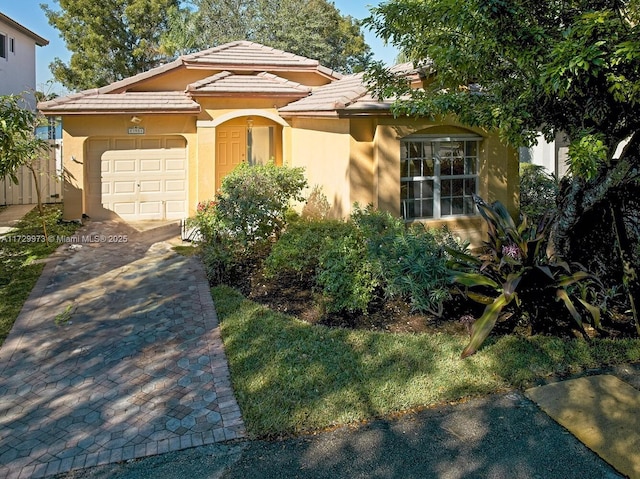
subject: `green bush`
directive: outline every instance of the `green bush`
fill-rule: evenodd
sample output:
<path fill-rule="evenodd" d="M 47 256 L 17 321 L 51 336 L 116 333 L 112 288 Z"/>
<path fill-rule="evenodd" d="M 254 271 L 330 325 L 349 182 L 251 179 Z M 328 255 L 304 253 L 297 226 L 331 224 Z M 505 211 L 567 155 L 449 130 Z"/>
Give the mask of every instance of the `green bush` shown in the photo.
<path fill-rule="evenodd" d="M 291 217 L 289 206 L 293 200 L 302 200 L 301 193 L 307 184 L 302 169 L 276 166 L 272 164 L 264 165 L 253 165 L 241 164 L 223 180 L 221 189 L 215 200 L 199 203 L 195 217 L 189 221 L 200 233 L 198 239 L 202 244 L 202 257 L 211 284 L 229 283 L 239 279 L 243 275 L 248 275 L 251 269 L 259 266 L 268 253 L 271 239 L 278 236 Z"/>
<path fill-rule="evenodd" d="M 315 276 L 319 261 L 318 252 L 323 251 L 328 248 L 328 244 L 337 240 L 348 233 L 349 227 L 344 221 L 336 220 L 301 220 L 289 225 L 287 229 L 273 246 L 270 253 L 265 262 L 265 275 L 272 279 L 285 279 L 293 276 L 299 280 L 312 282 Z"/>
<path fill-rule="evenodd" d="M 382 296 L 389 298 L 399 298 L 409 303 L 412 309 L 422 313 L 441 314 L 444 301 L 451 298 L 449 290 L 450 276 L 447 266 L 448 257 L 443 246 L 447 245 L 457 251 L 466 252 L 466 245 L 458 243 L 447 231 L 427 229 L 419 225 L 406 227 L 403 221 L 389 213 L 374 210 L 371 206 L 361 210 L 357 205 L 348 224 L 350 231 L 337 231 L 342 235 L 324 243 L 325 248 L 320 248 L 320 261 L 317 267 L 317 283 L 327 300 L 327 310 L 331 312 L 347 311 L 352 312 L 361 311 L 366 313 L 373 302 L 378 302 Z"/>
<path fill-rule="evenodd" d="M 400 297 L 406 300 L 414 311 L 434 314 L 438 316 L 442 315 L 444 302 L 452 298 L 449 287 L 450 279 L 450 273 L 447 267 L 447 256 L 437 238 L 430 230 L 418 227 L 412 227 L 386 244 L 384 253 L 378 257 L 384 282 L 385 293 L 392 297 Z"/>
<path fill-rule="evenodd" d="M 402 220 L 386 212 L 375 211 L 370 206 L 363 210 L 357 207 L 351 219 L 360 231 L 367 245 L 367 259 L 379 282 L 386 297 L 400 298 L 408 302 L 414 311 L 442 315 L 443 303 L 451 297 L 449 288 L 450 276 L 447 266 L 448 257 L 444 250 L 444 244 L 459 252 L 466 252 L 467 245 L 460 243 L 448 231 L 425 228 L 421 223 L 407 227 Z"/>
<path fill-rule="evenodd" d="M 352 228 L 351 232 L 333 241 L 326 242 L 323 250 L 319 252 L 319 263 L 316 281 L 327 301 L 325 309 L 329 312 L 360 312 L 367 313 L 370 305 L 376 297 L 376 290 L 380 284 L 378 276 L 372 263 L 368 258 L 366 244 L 362 236 L 356 228 Z"/>
<path fill-rule="evenodd" d="M 206 244 L 212 241 L 216 238 L 217 225 L 216 216 L 216 205 L 215 201 L 206 201 L 198 203 L 196 211 L 196 215 L 188 220 L 188 226 L 195 227 L 198 231 L 199 235 L 196 235 L 195 240 Z"/>
<path fill-rule="evenodd" d="M 216 197 L 215 218 L 217 227 L 222 232 L 243 245 L 248 245 L 274 237 L 278 237 L 286 225 L 286 215 L 291 202 L 304 200 L 301 193 L 307 185 L 303 168 L 293 168 L 271 164 L 263 165 L 249 165 L 243 162 L 231 173 L 223 179 L 220 192 Z"/>
<path fill-rule="evenodd" d="M 531 224 L 537 223 L 548 213 L 554 214 L 557 208 L 556 201 L 559 189 L 557 179 L 546 172 L 543 166 L 525 163 L 520 164 L 520 203 L 521 213 L 526 216 Z"/>

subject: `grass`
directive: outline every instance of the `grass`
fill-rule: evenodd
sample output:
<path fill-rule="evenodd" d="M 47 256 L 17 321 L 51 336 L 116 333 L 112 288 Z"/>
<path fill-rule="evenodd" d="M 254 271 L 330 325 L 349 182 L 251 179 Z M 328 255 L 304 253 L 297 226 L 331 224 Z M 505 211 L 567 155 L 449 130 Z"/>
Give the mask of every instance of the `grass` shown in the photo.
<path fill-rule="evenodd" d="M 37 209 L 32 210 L 16 225 L 16 229 L 4 237 L 0 237 L 0 345 L 4 342 L 27 298 L 41 274 L 44 265 L 36 261 L 45 258 L 51 254 L 60 244 L 55 242 L 56 236 L 67 236 L 73 234 L 78 227 L 75 223 L 60 223 L 61 214 L 60 207 L 55 205 L 47 205 L 45 209 L 45 220 L 50 241 L 48 245 L 44 242 L 42 222 Z"/>
<path fill-rule="evenodd" d="M 640 360 L 640 340 L 597 340 L 589 344 L 581 340 L 568 341 L 550 337 L 522 337 L 508 336 L 488 341 L 477 354 L 464 360 L 458 358 L 468 338 L 443 334 L 393 334 L 330 328 L 314 326 L 289 316 L 277 313 L 246 299 L 237 291 L 227 287 L 217 287 L 212 289 L 235 390 L 249 434 L 255 437 L 287 435 L 385 416 L 398 412 L 495 392 L 509 388 L 522 388 L 545 376 L 575 372 L 587 368 Z"/>

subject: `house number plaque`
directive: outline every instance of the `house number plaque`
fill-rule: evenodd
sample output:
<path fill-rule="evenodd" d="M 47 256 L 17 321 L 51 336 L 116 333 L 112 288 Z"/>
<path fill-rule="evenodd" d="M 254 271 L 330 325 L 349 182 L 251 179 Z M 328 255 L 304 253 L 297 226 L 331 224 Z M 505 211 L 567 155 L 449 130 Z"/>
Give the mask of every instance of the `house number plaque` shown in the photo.
<path fill-rule="evenodd" d="M 145 134 L 145 130 L 143 127 L 136 126 L 128 128 L 128 134 L 131 135 L 143 135 Z"/>

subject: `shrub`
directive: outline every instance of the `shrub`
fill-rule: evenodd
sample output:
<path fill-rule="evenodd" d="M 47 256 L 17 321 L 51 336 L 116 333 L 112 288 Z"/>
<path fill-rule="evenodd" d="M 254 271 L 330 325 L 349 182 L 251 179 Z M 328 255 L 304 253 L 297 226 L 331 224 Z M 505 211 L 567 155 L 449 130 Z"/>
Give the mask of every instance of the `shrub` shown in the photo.
<path fill-rule="evenodd" d="M 209 283 L 213 286 L 229 283 L 234 265 L 236 263 L 234 253 L 229 243 L 221 241 L 211 241 L 203 244 L 202 249 L 202 259 Z"/>
<path fill-rule="evenodd" d="M 556 199 L 559 190 L 558 183 L 555 177 L 547 173 L 543 166 L 525 163 L 520 164 L 520 203 L 521 213 L 528 218 L 530 223 L 538 223 L 547 213 L 555 213 L 556 209 Z"/>
<path fill-rule="evenodd" d="M 324 219 L 328 217 L 331 207 L 326 196 L 322 191 L 320 186 L 316 185 L 313 188 L 303 207 L 301 215 L 303 219 L 315 220 Z"/>
<path fill-rule="evenodd" d="M 286 225 L 286 214 L 291 202 L 304 200 L 301 193 L 307 185 L 302 168 L 291 168 L 272 164 L 262 165 L 249 165 L 243 162 L 230 174 L 223 179 L 221 189 L 216 198 L 217 203 L 215 213 L 217 226 L 234 240 L 246 246 L 273 237 L 277 237 Z"/>
<path fill-rule="evenodd" d="M 386 212 L 376 211 L 372 206 L 362 209 L 356 205 L 349 224 L 350 231 L 336 231 L 342 235 L 322 244 L 326 246 L 320 249 L 320 260 L 317 271 L 317 283 L 328 300 L 327 310 L 331 312 L 347 311 L 352 312 L 361 311 L 367 313 L 372 302 L 377 302 L 383 294 L 386 298 L 399 298 L 408 302 L 413 310 L 424 313 L 441 314 L 444 301 L 450 298 L 450 276 L 447 266 L 447 257 L 442 244 L 446 244 L 456 251 L 466 251 L 466 247 L 455 240 L 448 232 L 426 229 L 420 225 L 407 228 L 402 220 Z"/>
<path fill-rule="evenodd" d="M 412 310 L 442 316 L 444 302 L 451 299 L 450 288 L 450 273 L 447 266 L 448 257 L 445 253 L 436 235 L 432 230 L 426 229 L 418 225 L 393 238 L 381 248 L 381 253 L 378 258 L 384 282 L 385 293 L 389 296 L 404 298 L 410 305 Z"/>
<path fill-rule="evenodd" d="M 218 230 L 216 222 L 216 205 L 215 201 L 207 201 L 198 203 L 195 216 L 188 221 L 188 226 L 197 228 L 197 234 L 194 239 L 199 242 L 206 243 L 213 241 L 216 236 L 216 231 Z"/>
<path fill-rule="evenodd" d="M 338 220 L 301 220 L 289 225 L 287 229 L 273 246 L 271 251 L 265 262 L 265 274 L 268 278 L 277 279 L 283 279 L 293 276 L 302 281 L 306 280 L 311 284 L 315 276 L 319 261 L 319 252 L 323 251 L 328 248 L 330 243 L 348 234 L 349 226 L 345 222 Z"/>
<path fill-rule="evenodd" d="M 448 257 L 442 245 L 447 245 L 454 250 L 462 252 L 466 251 L 466 245 L 458 243 L 447 230 L 430 229 L 418 224 L 406 227 L 402 220 L 386 212 L 375 211 L 370 206 L 363 210 L 357 207 L 352 217 L 354 223 L 360 231 L 367 245 L 367 258 L 387 297 L 398 297 L 408 302 L 414 311 L 441 315 L 444 302 L 451 298 L 449 287 L 450 276 L 447 264 Z"/>
<path fill-rule="evenodd" d="M 319 263 L 316 281 L 327 299 L 326 308 L 327 312 L 368 312 L 369 306 L 376 296 L 375 292 L 379 284 L 379 279 L 368 257 L 365 242 L 355 227 L 349 233 L 333 241 L 325 242 L 325 249 L 319 252 Z"/>
<path fill-rule="evenodd" d="M 251 166 L 242 164 L 223 180 L 221 189 L 215 200 L 199 203 L 195 217 L 190 220 L 190 224 L 196 227 L 200 234 L 198 239 L 202 244 L 202 256 L 209 279 L 212 284 L 235 282 L 242 276 L 247 276 L 253 268 L 259 267 L 268 253 L 271 238 L 277 237 L 291 218 L 289 207 L 290 201 L 302 199 L 301 193 L 307 184 L 301 168 L 278 167 L 272 164 Z"/>

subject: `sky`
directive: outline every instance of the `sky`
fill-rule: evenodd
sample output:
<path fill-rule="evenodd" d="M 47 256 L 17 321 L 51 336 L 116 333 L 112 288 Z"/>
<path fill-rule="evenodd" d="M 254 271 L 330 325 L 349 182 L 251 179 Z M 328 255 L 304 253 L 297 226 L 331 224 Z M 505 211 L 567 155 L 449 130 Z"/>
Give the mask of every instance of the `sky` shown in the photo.
<path fill-rule="evenodd" d="M 63 87 L 58 84 L 48 87 L 47 82 L 53 79 L 48 65 L 57 57 L 67 63 L 71 55 L 67 50 L 57 30 L 50 26 L 40 4 L 47 4 L 53 9 L 57 9 L 58 4 L 52 0 L 0 0 L 0 11 L 17 22 L 49 41 L 49 45 L 36 48 L 36 89 L 51 93 L 64 93 Z M 369 15 L 368 7 L 378 5 L 383 0 L 332 0 L 343 15 L 349 15 L 357 19 L 361 19 Z M 364 30 L 365 38 L 374 53 L 374 59 L 383 61 L 388 64 L 393 64 L 398 52 L 395 48 L 386 45 L 368 30 Z"/>

